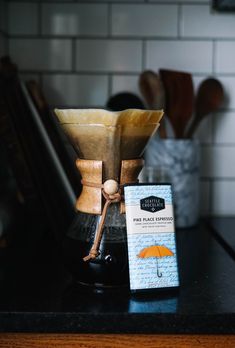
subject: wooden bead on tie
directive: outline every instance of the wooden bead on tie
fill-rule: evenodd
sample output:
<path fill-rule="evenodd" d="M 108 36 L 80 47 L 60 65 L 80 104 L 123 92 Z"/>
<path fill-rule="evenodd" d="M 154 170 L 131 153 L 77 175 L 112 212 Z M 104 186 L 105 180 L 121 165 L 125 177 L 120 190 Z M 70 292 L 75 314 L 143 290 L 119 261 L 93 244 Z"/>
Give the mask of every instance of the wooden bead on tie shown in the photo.
<path fill-rule="evenodd" d="M 111 195 L 112 195 L 118 192 L 119 187 L 118 182 L 112 179 L 108 179 L 110 180 L 105 181 L 103 185 L 103 188 L 106 194 Z"/>

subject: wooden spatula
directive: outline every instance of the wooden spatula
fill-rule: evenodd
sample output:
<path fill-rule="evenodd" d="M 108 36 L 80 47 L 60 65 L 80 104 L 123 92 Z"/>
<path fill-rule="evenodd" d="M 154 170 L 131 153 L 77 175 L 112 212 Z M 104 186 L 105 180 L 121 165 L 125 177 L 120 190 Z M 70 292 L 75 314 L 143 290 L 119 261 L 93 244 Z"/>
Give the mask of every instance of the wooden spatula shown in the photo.
<path fill-rule="evenodd" d="M 197 95 L 196 99 L 195 108 L 195 114 L 193 120 L 188 129 L 186 133 L 186 138 L 191 138 L 195 132 L 199 124 L 205 116 L 217 110 L 221 104 L 223 100 L 224 96 L 223 88 L 221 84 L 217 79 L 213 78 L 207 78 L 200 84 Z"/>
<path fill-rule="evenodd" d="M 166 114 L 170 121 L 174 130 L 176 138 L 183 138 L 186 126 L 193 113 L 194 95 L 192 77 L 190 73 L 183 72 L 163 69 L 159 70 L 160 75 L 165 91 L 166 100 L 166 104 L 165 108 Z"/>
<path fill-rule="evenodd" d="M 149 108 L 155 110 L 164 109 L 165 105 L 165 93 L 162 82 L 158 74 L 151 70 L 146 70 L 141 73 L 141 74 L 139 78 L 139 88 L 141 93 L 144 98 L 146 103 Z M 164 120 L 162 120 L 158 131 L 160 135 L 161 138 L 166 138 L 166 132 Z"/>

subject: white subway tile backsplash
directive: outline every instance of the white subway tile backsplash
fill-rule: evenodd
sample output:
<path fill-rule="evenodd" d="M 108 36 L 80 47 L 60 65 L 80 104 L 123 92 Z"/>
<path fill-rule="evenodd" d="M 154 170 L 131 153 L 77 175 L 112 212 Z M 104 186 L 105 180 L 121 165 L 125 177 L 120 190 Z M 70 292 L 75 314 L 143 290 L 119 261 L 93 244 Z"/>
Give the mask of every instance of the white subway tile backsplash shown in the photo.
<path fill-rule="evenodd" d="M 171 5 L 129 4 L 123 5 L 112 5 L 112 35 L 123 36 L 149 36 L 147 37 L 155 36 L 166 37 L 168 36 L 173 37 L 177 37 L 177 30 L 178 10 L 176 5 Z"/>
<path fill-rule="evenodd" d="M 235 63 L 234 65 L 235 57 L 235 41 L 219 41 L 216 43 L 215 62 L 215 71 L 218 73 L 235 73 Z"/>
<path fill-rule="evenodd" d="M 43 76 L 43 89 L 51 105 L 56 106 L 79 107 L 104 107 L 108 98 L 108 77 L 106 76 L 77 75 L 73 74 L 60 75 L 54 74 L 56 75 L 47 75 Z"/>
<path fill-rule="evenodd" d="M 202 82 L 202 81 L 208 77 L 206 73 L 205 75 L 198 75 L 200 76 L 196 75 L 197 76 L 193 75 L 192 78 L 193 78 L 193 82 L 195 97 L 196 97 L 198 90 L 199 86 Z"/>
<path fill-rule="evenodd" d="M 52 71 L 62 70 L 63 71 L 71 69 L 72 59 L 71 57 L 72 51 L 71 41 L 66 39 L 9 39 L 9 52 L 11 57 L 18 65 L 21 70 L 35 71 L 39 70 Z"/>
<path fill-rule="evenodd" d="M 215 143 L 220 144 L 226 144 L 231 143 L 235 145 L 235 134 L 234 130 L 235 118 L 235 112 L 218 112 L 215 117 L 214 138 Z"/>
<path fill-rule="evenodd" d="M 38 29 L 39 27 L 38 22 L 39 10 L 37 3 L 22 2 L 9 2 L 8 7 L 8 33 L 11 35 L 34 35 L 38 34 Z"/>
<path fill-rule="evenodd" d="M 213 215 L 234 215 L 235 213 L 235 181 L 214 181 L 212 184 L 213 195 L 212 212 Z"/>
<path fill-rule="evenodd" d="M 135 94 L 141 97 L 141 95 L 138 87 L 138 83 L 139 75 L 130 76 L 124 75 L 114 75 L 112 76 L 112 80 L 111 91 L 112 95 L 117 93 L 124 92 L 130 92 Z"/>
<path fill-rule="evenodd" d="M 233 13 L 228 13 L 224 14 L 212 11 L 210 5 L 182 5 L 182 25 L 181 27 L 182 31 L 181 33 L 182 37 L 213 38 L 235 38 L 235 21 Z"/>
<path fill-rule="evenodd" d="M 167 41 L 154 40 L 152 41 L 147 41 L 146 64 L 146 68 L 152 69 L 157 71 L 160 68 L 164 68 L 169 69 L 186 71 L 196 73 L 212 73 L 212 42 L 206 41 L 178 41 L 180 40 L 175 41 L 171 40 Z"/>
<path fill-rule="evenodd" d="M 220 76 L 219 79 L 223 86 L 225 96 L 225 100 L 223 106 L 223 108 L 228 109 L 235 109 L 235 76 Z"/>
<path fill-rule="evenodd" d="M 235 137 L 233 133 L 235 122 L 235 28 L 234 14 L 213 12 L 211 8 L 211 0 L 42 0 L 13 0 L 0 0 L 0 55 L 9 54 L 20 70 L 20 77 L 24 80 L 34 79 L 43 84 L 43 90 L 51 106 L 80 107 L 105 107 L 109 96 L 121 92 L 131 92 L 141 97 L 138 85 L 139 74 L 144 69 L 151 69 L 157 72 L 161 68 L 185 71 L 193 74 L 195 96 L 201 81 L 212 75 L 219 79 L 224 87 L 225 99 L 222 107 L 218 113 L 209 115 L 202 121 L 194 136 L 202 143 L 201 160 L 201 215 L 215 214 L 220 215 L 235 215 Z"/>
<path fill-rule="evenodd" d="M 204 178 L 235 178 L 235 160 L 234 162 L 235 154 L 235 146 L 221 146 L 215 145 L 213 146 L 203 146 L 201 151 L 202 155 L 201 162 L 201 176 Z"/>
<path fill-rule="evenodd" d="M 141 47 L 142 49 L 141 41 L 133 40 L 135 41 L 125 40 L 77 40 L 76 47 L 76 71 L 90 71 L 92 72 L 96 71 L 107 72 L 111 71 L 116 72 L 137 72 L 141 70 Z"/>
<path fill-rule="evenodd" d="M 56 35 L 71 35 L 75 36 L 82 35 L 88 36 L 89 35 L 102 36 L 107 35 L 108 31 L 108 9 L 107 5 L 103 4 L 87 4 L 83 3 L 77 4 L 73 3 L 53 4 L 45 4 L 44 2 L 42 9 L 42 30 L 43 34 Z"/>

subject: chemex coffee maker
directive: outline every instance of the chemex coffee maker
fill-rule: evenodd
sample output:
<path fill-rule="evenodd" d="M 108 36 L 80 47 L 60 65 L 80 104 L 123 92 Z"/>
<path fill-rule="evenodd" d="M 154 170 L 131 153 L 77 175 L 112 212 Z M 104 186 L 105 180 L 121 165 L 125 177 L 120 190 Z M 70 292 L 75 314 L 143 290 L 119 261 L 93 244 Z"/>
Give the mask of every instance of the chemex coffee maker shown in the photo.
<path fill-rule="evenodd" d="M 143 166 L 142 154 L 148 141 L 158 128 L 163 111 L 155 111 L 130 109 L 119 112 L 114 112 L 98 109 L 55 109 L 60 124 L 73 146 L 78 156 L 76 165 L 82 177 L 82 191 L 76 203 L 77 216 L 70 227 L 63 242 L 63 248 L 67 265 L 79 284 L 98 290 L 124 287 L 128 287 L 128 266 L 126 228 L 125 206 L 123 194 L 123 184 L 138 183 L 137 178 Z"/>

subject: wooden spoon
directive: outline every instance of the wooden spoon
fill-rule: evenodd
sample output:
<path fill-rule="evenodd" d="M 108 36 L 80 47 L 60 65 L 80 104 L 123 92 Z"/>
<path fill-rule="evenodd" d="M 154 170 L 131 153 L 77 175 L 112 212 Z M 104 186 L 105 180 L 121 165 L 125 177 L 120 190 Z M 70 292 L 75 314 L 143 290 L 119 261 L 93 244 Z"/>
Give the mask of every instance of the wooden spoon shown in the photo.
<path fill-rule="evenodd" d="M 165 93 L 162 82 L 158 74 L 153 71 L 149 70 L 145 70 L 147 71 L 142 72 L 139 78 L 139 88 L 146 102 L 147 106 L 151 109 L 155 110 L 164 109 L 165 103 Z M 161 121 L 161 124 L 159 128 L 159 133 L 161 137 L 162 138 L 166 138 L 166 132 L 165 125 L 163 121 Z"/>
<path fill-rule="evenodd" d="M 171 122 L 175 133 L 175 138 L 183 138 L 185 129 L 188 122 L 192 115 L 193 110 L 194 96 L 192 77 L 190 73 L 178 71 L 164 69 L 160 69 L 159 71 L 164 87 L 166 95 L 166 106 L 165 108 L 166 114 Z"/>
<path fill-rule="evenodd" d="M 192 138 L 193 135 L 199 124 L 205 116 L 217 110 L 221 104 L 223 100 L 224 96 L 223 88 L 221 84 L 217 79 L 213 78 L 208 78 L 202 82 L 199 87 L 196 99 L 195 110 L 196 110 L 195 115 L 192 122 L 189 127 L 186 133 L 186 138 Z"/>

